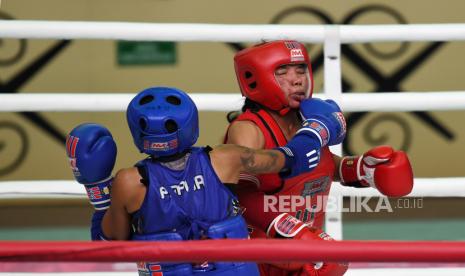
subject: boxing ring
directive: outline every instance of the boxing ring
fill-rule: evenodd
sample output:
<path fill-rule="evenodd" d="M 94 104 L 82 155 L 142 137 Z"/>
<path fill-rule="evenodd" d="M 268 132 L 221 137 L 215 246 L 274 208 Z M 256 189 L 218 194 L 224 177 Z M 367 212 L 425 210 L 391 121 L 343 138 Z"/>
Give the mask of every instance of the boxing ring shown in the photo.
<path fill-rule="evenodd" d="M 342 94 L 341 77 L 341 43 L 352 43 L 400 41 L 465 41 L 465 24 L 385 25 L 311 25 L 234 25 L 212 24 L 171 24 L 104 22 L 72 22 L 1 20 L 0 25 L 0 38 L 57 39 L 97 39 L 159 41 L 253 42 L 276 39 L 295 39 L 303 42 L 324 44 L 324 93 L 317 96 L 335 99 L 345 112 L 364 111 L 378 111 L 395 112 L 400 111 L 465 110 L 465 91 L 450 91 L 393 93 L 360 93 Z M 254 261 L 317 260 L 385 263 L 411 262 L 419 265 L 406 269 L 394 266 L 381 268 L 355 266 L 345 275 L 377 275 L 396 273 L 402 275 L 405 271 L 409 275 L 465 275 L 465 242 L 414 242 L 336 241 L 328 243 L 293 241 L 271 241 L 251 240 L 247 241 L 220 241 L 202 241 L 146 243 L 130 242 L 95 243 L 91 242 L 0 242 L 0 262 L 82 262 L 98 260 L 104 262 L 129 262 L 145 260 L 245 260 Z M 61 111 L 66 112 L 97 112 L 124 111 L 133 94 L 77 94 L 36 93 L 32 94 L 0 94 L 0 112 L 38 111 L 45 112 Z M 0 183 L 0 198 L 86 198 L 85 191 L 76 181 L 56 181 L 12 181 Z M 413 192 L 408 197 L 465 197 L 465 178 L 416 178 Z M 229 111 L 241 108 L 243 101 L 239 94 L 215 94 L 191 93 L 200 111 Z M 342 213 L 338 211 L 327 212 L 326 231 L 337 240 L 342 240 Z M 333 184 L 330 195 L 339 198 L 346 196 L 379 196 L 378 192 L 371 189 L 353 189 Z M 332 151 L 340 155 L 341 147 L 333 147 Z M 136 272 L 120 272 L 121 275 L 136 275 Z M 436 189 L 441 184 L 441 191 Z"/>

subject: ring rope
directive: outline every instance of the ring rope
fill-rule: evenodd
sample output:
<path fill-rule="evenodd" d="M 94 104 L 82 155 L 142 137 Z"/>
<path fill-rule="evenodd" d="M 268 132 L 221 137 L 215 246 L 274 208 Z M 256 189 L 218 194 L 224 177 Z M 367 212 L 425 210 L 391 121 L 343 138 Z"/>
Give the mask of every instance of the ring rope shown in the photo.
<path fill-rule="evenodd" d="M 21 199 L 44 198 L 87 198 L 85 190 L 82 185 L 74 180 L 34 180 L 30 181 L 0 181 L 0 199 L 11 198 Z M 413 191 L 405 197 L 465 197 L 465 178 L 458 177 L 456 178 L 451 177 L 447 178 L 415 178 Z M 333 185 L 331 189 L 334 193 L 343 195 L 344 196 L 377 197 L 383 196 L 377 190 L 371 189 L 355 189 L 348 187 L 344 187 L 340 185 Z M 436 188 L 441 186 L 441 189 Z"/>
<path fill-rule="evenodd" d="M 9 38 L 52 39 L 96 39 L 158 41 L 202 41 L 225 42 L 257 42 L 262 40 L 285 39 L 294 39 L 303 42 L 323 42 L 328 29 L 339 29 L 341 43 L 355 43 L 385 41 L 442 41 L 465 40 L 465 24 L 428 24 L 372 25 L 274 25 L 228 24 L 144 23 L 125 22 L 57 21 L 23 20 L 0 20 L 0 37 Z"/>
<path fill-rule="evenodd" d="M 5 93 L 0 95 L 0 112 L 38 112 L 42 111 L 47 112 L 55 111 L 66 112 L 96 112 L 125 111 L 134 94 L 124 93 L 54 93 L 23 93 L 17 94 Z M 398 93 L 394 92 L 386 93 L 347 93 L 333 97 L 345 112 L 365 112 L 372 111 L 381 112 L 445 110 L 465 110 L 465 91 L 444 91 L 442 92 L 408 92 Z M 239 93 L 189 93 L 200 111 L 225 111 L 238 110 L 242 107 L 244 100 Z M 322 94 L 315 94 L 320 98 L 326 98 L 329 96 Z"/>
<path fill-rule="evenodd" d="M 156 242 L 115 241 L 107 242 L 0 242 L 0 261 L 28 262 L 32 261 L 39 262 L 119 262 L 158 261 L 195 262 L 208 260 L 213 261 L 235 261 L 276 262 L 299 261 L 305 262 L 328 261 L 371 262 L 465 262 L 465 242 L 433 242 L 355 241 L 321 241 L 257 239 L 249 240 L 227 240 L 216 240 Z"/>

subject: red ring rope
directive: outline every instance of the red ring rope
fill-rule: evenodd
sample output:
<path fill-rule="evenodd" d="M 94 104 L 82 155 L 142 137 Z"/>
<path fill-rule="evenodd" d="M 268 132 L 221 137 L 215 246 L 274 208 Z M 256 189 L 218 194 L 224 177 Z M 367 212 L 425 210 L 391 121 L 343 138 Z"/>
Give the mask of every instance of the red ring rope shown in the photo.
<path fill-rule="evenodd" d="M 253 261 L 258 262 L 275 261 L 327 261 L 374 262 L 465 262 L 465 242 L 437 242 L 361 241 L 314 241 L 292 240 L 273 240 L 256 239 L 252 240 L 214 240 L 171 242 L 144 242 L 122 241 L 100 242 L 42 242 L 38 241 L 26 242 L 0 242 L 0 261 L 35 261 L 60 262 L 64 261 L 81 262 L 121 262 L 152 261 L 233 261 Z"/>

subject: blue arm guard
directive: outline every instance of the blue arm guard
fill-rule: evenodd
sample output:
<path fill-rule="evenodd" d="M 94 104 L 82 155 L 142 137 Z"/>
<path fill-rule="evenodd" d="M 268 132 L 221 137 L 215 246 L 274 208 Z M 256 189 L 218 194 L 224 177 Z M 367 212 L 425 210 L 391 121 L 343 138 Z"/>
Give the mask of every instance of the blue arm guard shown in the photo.
<path fill-rule="evenodd" d="M 290 178 L 305 172 L 310 172 L 319 164 L 321 144 L 319 137 L 315 134 L 313 129 L 306 127 L 302 127 L 290 141 L 283 147 L 275 148 L 284 153 L 285 159 L 285 166 L 279 175 L 283 178 Z"/>
<path fill-rule="evenodd" d="M 102 210 L 104 211 L 95 211 L 92 216 L 91 225 L 91 240 L 96 241 L 100 241 L 111 240 L 105 236 L 102 229 L 101 224 L 101 223 L 106 212 L 106 210 Z"/>

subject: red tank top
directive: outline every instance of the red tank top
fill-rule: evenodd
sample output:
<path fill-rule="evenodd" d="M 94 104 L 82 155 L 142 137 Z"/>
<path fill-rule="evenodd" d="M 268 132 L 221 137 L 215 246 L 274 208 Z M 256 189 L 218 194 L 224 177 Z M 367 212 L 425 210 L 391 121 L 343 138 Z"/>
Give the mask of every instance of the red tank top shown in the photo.
<path fill-rule="evenodd" d="M 265 174 L 256 176 L 260 183 L 259 189 L 265 193 L 265 196 L 275 196 L 278 208 L 278 212 L 286 212 L 291 214 L 310 225 L 320 228 L 323 226 L 327 199 L 329 193 L 335 170 L 335 166 L 332 154 L 328 147 L 324 147 L 321 152 L 320 164 L 311 172 L 299 175 L 295 177 L 285 180 L 281 179 L 278 174 Z M 256 112 L 248 110 L 240 115 L 236 120 L 239 121 L 251 121 L 259 127 L 264 136 L 265 142 L 264 149 L 271 149 L 280 146 L 284 146 L 287 142 L 283 132 L 273 117 L 262 109 Z"/>

